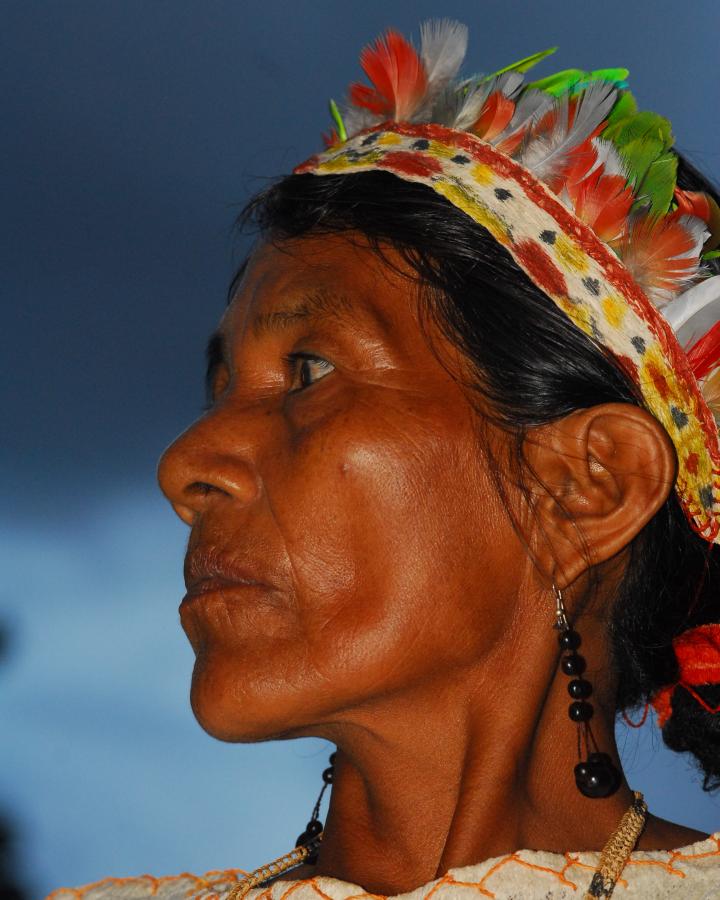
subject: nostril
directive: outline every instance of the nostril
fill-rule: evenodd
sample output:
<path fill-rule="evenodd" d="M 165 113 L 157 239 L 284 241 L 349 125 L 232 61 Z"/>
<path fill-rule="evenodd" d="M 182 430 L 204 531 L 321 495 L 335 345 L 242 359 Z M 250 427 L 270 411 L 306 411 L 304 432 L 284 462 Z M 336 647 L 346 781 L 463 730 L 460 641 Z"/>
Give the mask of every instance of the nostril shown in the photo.
<path fill-rule="evenodd" d="M 184 493 L 187 498 L 195 498 L 199 497 L 203 498 L 212 493 L 217 493 L 229 496 L 229 492 L 217 485 L 208 482 L 200 481 L 196 481 L 187 485 L 184 489 Z"/>

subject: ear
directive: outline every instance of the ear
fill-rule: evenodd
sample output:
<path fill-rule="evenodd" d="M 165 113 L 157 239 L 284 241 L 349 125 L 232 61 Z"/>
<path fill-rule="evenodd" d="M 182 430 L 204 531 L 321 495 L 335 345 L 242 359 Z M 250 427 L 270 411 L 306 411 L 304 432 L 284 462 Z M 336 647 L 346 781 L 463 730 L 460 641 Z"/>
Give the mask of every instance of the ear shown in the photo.
<path fill-rule="evenodd" d="M 543 572 L 561 588 L 566 587 L 591 566 L 604 562 L 626 547 L 664 503 L 675 483 L 677 464 L 676 452 L 667 432 L 649 412 L 630 404 L 607 403 L 580 410 L 552 423 L 530 430 L 525 445 L 525 457 L 540 484 L 529 486 L 535 498 L 533 532 L 531 544 L 536 560 Z"/>

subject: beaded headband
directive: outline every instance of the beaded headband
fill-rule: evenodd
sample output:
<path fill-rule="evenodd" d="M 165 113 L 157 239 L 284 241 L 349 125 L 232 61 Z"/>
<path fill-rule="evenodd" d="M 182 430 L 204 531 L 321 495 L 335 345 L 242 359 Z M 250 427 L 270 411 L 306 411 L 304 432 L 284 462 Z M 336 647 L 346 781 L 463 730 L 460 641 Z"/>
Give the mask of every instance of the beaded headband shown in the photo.
<path fill-rule="evenodd" d="M 627 86 L 625 69 L 567 70 L 528 84 L 523 74 L 554 50 L 541 52 L 490 75 L 456 79 L 467 45 L 467 27 L 444 19 L 422 25 L 420 53 L 400 34 L 390 31 L 361 53 L 361 64 L 373 87 L 354 83 L 343 111 L 331 100 L 335 129 L 325 138 L 327 150 L 295 168 L 295 174 L 336 175 L 385 170 L 402 179 L 427 185 L 488 230 L 529 277 L 592 341 L 610 350 L 641 393 L 646 407 L 666 427 L 679 459 L 675 489 L 691 527 L 708 542 L 720 543 L 720 276 L 712 276 L 707 261 L 720 254 L 720 209 L 710 195 L 679 190 L 676 183 L 677 163 L 669 121 L 651 112 L 639 111 Z"/>

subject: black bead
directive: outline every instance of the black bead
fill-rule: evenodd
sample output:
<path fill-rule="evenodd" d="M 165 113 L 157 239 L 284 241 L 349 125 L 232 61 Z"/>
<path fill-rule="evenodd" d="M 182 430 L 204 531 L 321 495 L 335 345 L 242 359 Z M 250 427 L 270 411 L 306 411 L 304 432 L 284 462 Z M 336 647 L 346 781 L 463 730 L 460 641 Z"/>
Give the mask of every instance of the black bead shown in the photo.
<path fill-rule="evenodd" d="M 308 836 L 313 837 L 317 835 L 322 832 L 323 828 L 322 824 L 319 820 L 315 819 L 311 819 L 307 824 L 305 832 Z"/>
<path fill-rule="evenodd" d="M 336 760 L 336 751 L 333 751 L 329 757 L 329 761 L 330 765 L 334 765 Z"/>
<path fill-rule="evenodd" d="M 621 774 L 608 755 L 604 753 L 591 753 L 587 761 L 577 764 L 574 770 L 576 785 L 582 794 L 590 798 L 603 798 L 611 795 L 617 790 L 623 780 Z"/>
<path fill-rule="evenodd" d="M 575 653 L 562 657 L 561 664 L 562 671 L 569 676 L 581 675 L 585 670 L 586 665 L 583 657 Z"/>
<path fill-rule="evenodd" d="M 568 692 L 573 699 L 582 700 L 590 696 L 592 692 L 592 687 L 590 682 L 581 678 L 574 679 L 568 683 Z"/>
<path fill-rule="evenodd" d="M 576 631 L 569 629 L 561 633 L 558 638 L 560 646 L 563 650 L 572 651 L 576 650 L 580 646 L 581 642 L 580 636 Z"/>
<path fill-rule="evenodd" d="M 327 784 L 333 784 L 333 770 L 332 766 L 325 769 L 322 774 L 323 781 Z"/>
<path fill-rule="evenodd" d="M 305 845 L 312 837 L 306 833 L 308 832 L 304 832 L 299 835 L 296 841 L 295 847 L 299 847 Z"/>
<path fill-rule="evenodd" d="M 305 864 L 314 865 L 317 863 L 318 857 L 318 852 L 316 851 L 306 857 L 304 861 Z"/>
<path fill-rule="evenodd" d="M 584 701 L 575 701 L 569 705 L 568 714 L 571 720 L 575 722 L 587 722 L 592 716 L 594 711 L 592 705 Z"/>

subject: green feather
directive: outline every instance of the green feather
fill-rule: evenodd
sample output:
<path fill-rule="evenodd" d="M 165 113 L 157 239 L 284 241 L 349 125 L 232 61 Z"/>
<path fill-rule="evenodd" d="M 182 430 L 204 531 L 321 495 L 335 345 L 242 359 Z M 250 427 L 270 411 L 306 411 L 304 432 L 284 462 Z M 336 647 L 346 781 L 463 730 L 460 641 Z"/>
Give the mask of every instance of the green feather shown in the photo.
<path fill-rule="evenodd" d="M 603 137 L 614 142 L 619 148 L 637 140 L 659 140 L 663 150 L 669 149 L 674 141 L 670 122 L 660 115 L 647 111 L 643 111 L 619 120 L 607 127 L 603 132 Z"/>
<path fill-rule="evenodd" d="M 663 216 L 667 214 L 673 199 L 677 176 L 677 157 L 671 153 L 665 153 L 650 164 L 645 175 L 636 192 L 641 202 L 651 201 L 649 211 L 652 215 Z"/>
<path fill-rule="evenodd" d="M 636 114 L 637 112 L 637 105 L 633 95 L 628 91 L 622 91 L 619 95 L 618 99 L 613 108 L 607 120 L 609 127 L 617 124 L 620 120 Z"/>
<path fill-rule="evenodd" d="M 702 254 L 701 257 L 702 260 L 710 260 L 720 258 L 720 250 L 713 250 Z"/>
<path fill-rule="evenodd" d="M 556 46 L 534 54 L 507 66 L 485 77 L 483 80 L 489 80 L 504 73 L 512 71 L 522 73 L 526 72 L 544 59 L 558 50 Z"/>
<path fill-rule="evenodd" d="M 531 83 L 527 85 L 527 89 L 534 89 L 541 90 L 553 96 L 559 96 L 571 90 L 579 81 L 585 77 L 587 73 L 582 70 L 576 69 L 567 69 Z"/>
<path fill-rule="evenodd" d="M 625 164 L 629 176 L 629 180 L 637 191 L 642 183 L 650 167 L 663 153 L 664 149 L 662 141 L 651 138 L 634 140 L 619 146 L 615 145 Z M 607 128 L 602 134 L 603 139 L 607 139 Z"/>
<path fill-rule="evenodd" d="M 330 113 L 334 121 L 337 128 L 338 136 L 341 141 L 347 141 L 347 131 L 338 107 L 336 103 L 333 99 L 330 99 L 329 104 Z"/>
<path fill-rule="evenodd" d="M 593 83 L 599 81 L 609 82 L 618 89 L 622 90 L 627 88 L 627 79 L 629 75 L 629 70 L 622 68 L 609 68 L 607 69 L 598 69 L 584 75 L 573 87 L 573 93 L 576 93 L 587 88 Z"/>
<path fill-rule="evenodd" d="M 607 81 L 624 90 L 627 85 L 628 70 L 623 68 L 607 68 L 588 72 L 578 69 L 567 69 L 529 84 L 528 88 L 541 90 L 554 96 L 560 96 L 566 93 L 577 93 L 589 87 L 595 81 Z"/>
<path fill-rule="evenodd" d="M 595 70 L 589 73 L 589 81 L 601 80 L 613 82 L 615 84 L 626 82 L 629 75 L 629 70 L 622 68 L 608 68 Z"/>

